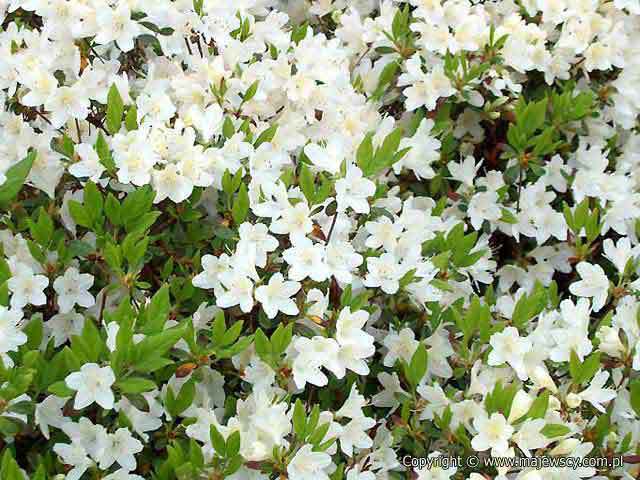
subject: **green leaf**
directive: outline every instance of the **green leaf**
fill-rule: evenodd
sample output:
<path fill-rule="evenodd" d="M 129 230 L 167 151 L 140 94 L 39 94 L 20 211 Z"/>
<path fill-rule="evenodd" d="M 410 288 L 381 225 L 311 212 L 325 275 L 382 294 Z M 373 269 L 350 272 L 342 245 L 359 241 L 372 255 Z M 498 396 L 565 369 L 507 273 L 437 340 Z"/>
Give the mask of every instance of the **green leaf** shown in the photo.
<path fill-rule="evenodd" d="M 570 428 L 564 425 L 560 424 L 547 424 L 540 432 L 548 438 L 553 438 L 565 435 L 571 432 Z"/>
<path fill-rule="evenodd" d="M 121 216 L 121 211 L 122 209 L 119 201 L 115 197 L 112 193 L 108 193 L 105 201 L 104 208 L 105 213 L 110 223 L 115 226 L 120 226 L 122 221 Z"/>
<path fill-rule="evenodd" d="M 232 137 L 235 133 L 235 128 L 233 124 L 233 123 L 229 117 L 226 117 L 224 121 L 222 131 L 225 138 L 228 139 Z"/>
<path fill-rule="evenodd" d="M 64 380 L 51 384 L 48 388 L 48 392 L 62 398 L 72 397 L 76 392 L 67 386 Z"/>
<path fill-rule="evenodd" d="M 167 329 L 157 334 L 148 336 L 138 343 L 134 351 L 136 355 L 136 364 L 145 360 L 152 356 L 161 357 L 179 341 L 183 337 L 186 332 L 186 326 L 183 322 L 181 325 Z"/>
<path fill-rule="evenodd" d="M 360 168 L 363 172 L 368 170 L 368 165 L 372 162 L 373 156 L 373 145 L 372 140 L 373 134 L 369 132 L 365 137 L 359 146 L 357 150 L 356 157 L 357 163 Z"/>
<path fill-rule="evenodd" d="M 143 378 L 137 377 L 131 377 L 117 382 L 116 385 L 122 393 L 129 394 L 135 394 L 150 391 L 156 388 L 156 384 L 151 380 Z"/>
<path fill-rule="evenodd" d="M 48 246 L 52 239 L 54 228 L 53 222 L 51 218 L 43 207 L 40 207 L 37 223 L 30 219 L 28 219 L 30 232 L 34 240 L 44 247 Z"/>
<path fill-rule="evenodd" d="M 87 228 L 91 228 L 93 223 L 91 216 L 82 204 L 74 200 L 69 200 L 68 205 L 71 216 L 75 222 L 79 225 Z"/>
<path fill-rule="evenodd" d="M 517 218 L 516 218 L 514 214 L 505 208 L 501 208 L 502 215 L 499 221 L 502 222 L 510 224 L 518 224 L 519 222 Z"/>
<path fill-rule="evenodd" d="M 234 457 L 239 453 L 241 442 L 240 431 L 235 431 L 230 434 L 226 441 L 226 455 L 229 457 Z"/>
<path fill-rule="evenodd" d="M 195 382 L 193 378 L 192 378 L 182 385 L 179 393 L 176 398 L 175 405 L 175 415 L 179 415 L 192 405 L 193 401 L 195 397 L 196 389 Z"/>
<path fill-rule="evenodd" d="M 107 101 L 106 120 L 106 128 L 112 135 L 118 133 L 121 127 L 124 110 L 124 104 L 116 85 L 112 84 L 108 93 Z"/>
<path fill-rule="evenodd" d="M 226 455 L 226 443 L 223 437 L 214 425 L 210 425 L 210 435 L 211 443 L 215 450 L 219 456 L 224 458 Z"/>
<path fill-rule="evenodd" d="M 223 347 L 230 345 L 236 341 L 242 331 L 243 324 L 244 324 L 243 320 L 237 320 L 223 335 L 220 344 Z"/>
<path fill-rule="evenodd" d="M 306 415 L 304 406 L 299 398 L 295 403 L 292 421 L 295 434 L 301 439 L 304 439 L 305 432 L 306 426 Z"/>
<path fill-rule="evenodd" d="M 108 145 L 101 131 L 99 131 L 97 139 L 94 147 L 101 163 L 109 173 L 114 173 L 116 169 L 115 161 L 113 159 Z"/>
<path fill-rule="evenodd" d="M 104 202 L 102 196 L 95 183 L 88 181 L 85 186 L 84 191 L 83 202 L 86 213 L 92 218 L 92 225 L 101 220 Z"/>
<path fill-rule="evenodd" d="M 37 152 L 32 149 L 25 158 L 8 169 L 5 174 L 6 180 L 0 186 L 0 204 L 6 204 L 15 198 L 24 184 L 28 176 L 36 157 Z"/>
<path fill-rule="evenodd" d="M 292 339 L 293 332 L 293 328 L 294 324 L 291 323 L 284 327 L 281 323 L 271 337 L 271 344 L 272 350 L 274 355 L 279 356 L 285 352 L 290 343 Z"/>
<path fill-rule="evenodd" d="M 244 103 L 249 101 L 254 98 L 258 90 L 259 84 L 260 83 L 258 80 L 251 84 L 251 85 L 247 90 L 242 98 L 242 102 Z"/>
<path fill-rule="evenodd" d="M 428 354 L 425 346 L 421 341 L 413 355 L 409 364 L 410 373 L 411 377 L 411 381 L 414 386 L 418 385 L 426 373 L 428 365 Z"/>
<path fill-rule="evenodd" d="M 590 382 L 594 375 L 600 368 L 600 352 L 595 352 L 581 362 L 576 353 L 572 349 L 570 360 L 570 374 L 575 384 L 580 385 Z"/>
<path fill-rule="evenodd" d="M 549 391 L 545 391 L 535 399 L 525 417 L 532 419 L 540 419 L 545 417 L 549 404 L 549 399 L 550 395 Z"/>
<path fill-rule="evenodd" d="M 135 105 L 132 105 L 128 110 L 125 119 L 125 126 L 128 131 L 138 130 L 137 113 L 137 109 Z"/>
<path fill-rule="evenodd" d="M 272 347 L 270 342 L 262 330 L 258 328 L 254 336 L 254 340 L 256 353 L 266 364 L 273 365 L 272 354 Z"/>
<path fill-rule="evenodd" d="M 157 333 L 161 332 L 168 318 L 171 306 L 170 304 L 169 287 L 166 283 L 155 294 L 146 310 L 145 315 L 146 319 L 144 332 L 148 334 Z"/>
<path fill-rule="evenodd" d="M 314 201 L 315 193 L 315 178 L 306 164 L 305 162 L 301 163 L 299 178 L 299 185 L 309 205 L 313 205 Z"/>
<path fill-rule="evenodd" d="M 640 417 L 640 379 L 636 378 L 637 379 L 632 380 L 629 385 L 630 389 L 630 401 L 631 405 L 635 412 L 638 417 Z"/>
<path fill-rule="evenodd" d="M 239 225 L 244 222 L 248 215 L 249 211 L 250 203 L 247 189 L 246 184 L 242 183 L 240 187 L 232 208 L 232 215 L 235 223 Z"/>
<path fill-rule="evenodd" d="M 258 148 L 262 143 L 267 143 L 272 141 L 276 133 L 278 128 L 278 124 L 274 124 L 265 130 L 259 135 L 254 144 L 254 148 Z"/>

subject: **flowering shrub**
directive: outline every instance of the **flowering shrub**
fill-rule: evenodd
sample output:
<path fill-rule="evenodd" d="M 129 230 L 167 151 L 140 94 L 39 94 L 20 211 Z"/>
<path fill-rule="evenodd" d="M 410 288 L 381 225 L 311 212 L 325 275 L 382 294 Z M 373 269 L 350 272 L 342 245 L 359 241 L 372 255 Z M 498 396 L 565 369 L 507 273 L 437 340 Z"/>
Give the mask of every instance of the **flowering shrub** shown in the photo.
<path fill-rule="evenodd" d="M 0 476 L 1 480 L 386 479 L 521 479 L 636 478 L 640 436 L 640 239 L 640 49 L 640 6 L 637 0 L 357 0 L 111 0 L 0 0 L 0 90 Z M 612 459 L 623 454 L 630 463 L 615 468 L 473 464 L 412 464 L 409 460 L 475 456 L 482 459 L 537 456 Z"/>

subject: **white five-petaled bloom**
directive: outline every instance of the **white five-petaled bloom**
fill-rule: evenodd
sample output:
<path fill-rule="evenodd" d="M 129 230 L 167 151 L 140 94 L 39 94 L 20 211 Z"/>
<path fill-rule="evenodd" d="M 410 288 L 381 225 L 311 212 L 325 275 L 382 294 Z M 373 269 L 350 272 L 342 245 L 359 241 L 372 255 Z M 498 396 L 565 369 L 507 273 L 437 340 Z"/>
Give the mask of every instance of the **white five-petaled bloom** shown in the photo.
<path fill-rule="evenodd" d="M 15 309 L 20 309 L 29 304 L 37 306 L 45 304 L 47 299 L 44 291 L 49 283 L 49 279 L 43 275 L 37 275 L 27 266 L 23 264 L 19 264 L 12 273 L 13 275 L 7 282 L 8 290 L 12 292 L 11 303 L 11 307 Z"/>
<path fill-rule="evenodd" d="M 588 388 L 584 390 L 577 395 L 580 400 L 584 400 L 592 404 L 596 409 L 602 413 L 606 412 L 605 406 L 601 405 L 617 397 L 617 393 L 614 389 L 603 388 L 609 377 L 609 372 L 603 371 L 599 371 L 592 380 Z"/>
<path fill-rule="evenodd" d="M 310 211 L 306 202 L 302 201 L 293 206 L 289 206 L 283 210 L 281 218 L 271 223 L 270 230 L 277 234 L 288 234 L 293 242 L 304 239 L 305 235 L 309 233 L 313 230 L 313 224 L 310 217 Z"/>
<path fill-rule="evenodd" d="M 308 277 L 315 281 L 322 282 L 328 277 L 329 273 L 326 261 L 326 250 L 323 245 L 316 243 L 314 244 L 309 238 L 303 237 L 293 243 L 293 246 L 283 252 L 283 259 L 290 265 L 289 276 L 292 280 L 299 281 L 303 280 Z"/>
<path fill-rule="evenodd" d="M 27 342 L 27 336 L 20 330 L 19 325 L 22 318 L 22 312 L 19 310 L 12 310 L 2 306 L 0 306 L 0 354 L 4 354 L 9 352 L 16 351 L 19 347 Z"/>
<path fill-rule="evenodd" d="M 593 309 L 596 313 L 605 305 L 608 295 L 609 285 L 609 281 L 603 269 L 598 265 L 582 261 L 578 264 L 576 268 L 581 277 L 580 281 L 572 283 L 569 287 L 570 292 L 576 296 L 593 298 Z"/>
<path fill-rule="evenodd" d="M 122 467 L 128 471 L 133 471 L 136 467 L 136 463 L 135 454 L 143 450 L 143 444 L 132 436 L 130 432 L 127 428 L 119 428 L 116 432 L 108 436 L 108 443 L 103 450 L 99 457 L 100 464 L 100 468 L 104 470 L 108 468 L 116 462 Z"/>
<path fill-rule="evenodd" d="M 357 166 L 349 166 L 346 173 L 345 177 L 337 180 L 335 184 L 336 194 L 336 198 L 340 211 L 343 211 L 350 207 L 357 213 L 368 214 L 370 210 L 368 198 L 374 195 L 376 190 L 375 184 L 370 180 L 364 177 L 362 171 Z"/>
<path fill-rule="evenodd" d="M 114 406 L 114 395 L 110 387 L 115 383 L 115 376 L 113 371 L 110 366 L 101 367 L 97 364 L 93 363 L 87 363 L 81 366 L 80 371 L 71 373 L 66 377 L 65 382 L 68 387 L 76 391 L 76 395 L 74 403 L 74 409 L 79 410 L 84 408 L 95 402 L 104 409 L 111 410 Z"/>
<path fill-rule="evenodd" d="M 64 418 L 63 409 L 68 399 L 55 396 L 56 395 L 49 395 L 40 403 L 36 405 L 35 412 L 35 422 L 39 427 L 45 438 L 50 439 L 50 426 L 57 428 L 61 428 L 67 420 Z"/>
<path fill-rule="evenodd" d="M 398 334 L 392 330 L 385 336 L 382 343 L 388 350 L 388 351 L 383 360 L 383 366 L 392 367 L 399 358 L 407 362 L 409 362 L 418 347 L 420 342 L 416 340 L 414 332 L 408 328 L 404 328 Z"/>
<path fill-rule="evenodd" d="M 127 2 L 120 2 L 115 9 L 105 6 L 96 10 L 96 22 L 99 27 L 98 33 L 95 37 L 95 42 L 102 45 L 115 41 L 122 52 L 128 52 L 134 48 L 134 38 L 141 33 L 141 26 L 135 21 L 131 19 L 131 12 Z"/>
<path fill-rule="evenodd" d="M 612 262 L 620 274 L 624 273 L 626 265 L 630 259 L 638 255 L 638 247 L 632 247 L 628 237 L 624 237 L 618 240 L 617 245 L 610 239 L 606 239 L 603 243 L 604 256 L 610 261 Z"/>
<path fill-rule="evenodd" d="M 491 449 L 491 456 L 500 456 L 505 454 L 509 447 L 509 441 L 515 429 L 510 425 L 502 414 L 498 413 L 493 413 L 490 417 L 484 416 L 479 417 L 474 420 L 473 425 L 478 434 L 472 438 L 472 445 L 473 449 L 480 452 Z"/>
<path fill-rule="evenodd" d="M 81 274 L 76 267 L 69 267 L 65 272 L 63 276 L 59 277 L 54 281 L 53 286 L 58 296 L 57 299 L 59 307 L 61 313 L 66 313 L 71 311 L 75 304 L 87 308 L 95 305 L 95 299 L 92 294 L 88 291 L 92 286 L 94 282 L 94 277 L 90 274 Z"/>
<path fill-rule="evenodd" d="M 532 343 L 529 339 L 520 337 L 518 330 L 514 327 L 507 327 L 502 332 L 491 335 L 490 343 L 493 348 L 488 357 L 488 365 L 497 366 L 506 362 L 514 369 L 521 380 L 526 380 L 528 376 L 525 365 L 525 356 L 532 348 Z"/>
<path fill-rule="evenodd" d="M 79 480 L 90 466 L 91 467 L 94 463 L 89 457 L 83 445 L 77 442 L 73 442 L 70 444 L 57 443 L 53 447 L 54 452 L 60 456 L 64 464 L 74 467 L 66 474 L 65 480 Z"/>
<path fill-rule="evenodd" d="M 228 308 L 238 304 L 244 313 L 249 313 L 253 307 L 253 293 L 254 285 L 251 279 L 247 277 L 244 273 L 235 271 L 228 271 L 220 274 L 220 281 L 225 290 L 221 295 L 216 294 L 216 303 L 219 308 Z"/>
<path fill-rule="evenodd" d="M 268 317 L 273 320 L 279 311 L 289 315 L 294 315 L 298 313 L 298 308 L 295 302 L 290 298 L 298 292 L 301 286 L 299 282 L 293 281 L 285 281 L 283 275 L 278 272 L 271 277 L 267 285 L 263 285 L 257 288 L 255 292 L 255 298 L 261 303 L 264 310 Z"/>
<path fill-rule="evenodd" d="M 158 203 L 168 197 L 172 202 L 179 203 L 187 199 L 192 193 L 194 185 L 191 179 L 187 176 L 182 174 L 179 170 L 177 165 L 173 164 L 168 164 L 161 170 L 153 170 L 153 182 L 156 192 L 156 196 L 153 202 Z"/>
<path fill-rule="evenodd" d="M 287 467 L 288 478 L 292 480 L 328 480 L 329 477 L 327 473 L 328 469 L 331 465 L 331 458 L 326 452 L 314 452 L 311 445 L 306 444 L 298 450 L 293 458 Z"/>
<path fill-rule="evenodd" d="M 367 258 L 367 266 L 368 272 L 363 282 L 366 287 L 380 287 L 382 291 L 388 294 L 395 294 L 401 286 L 399 280 L 404 276 L 406 268 L 399 264 L 397 259 L 394 254 L 386 252 L 379 257 L 371 257 Z"/>

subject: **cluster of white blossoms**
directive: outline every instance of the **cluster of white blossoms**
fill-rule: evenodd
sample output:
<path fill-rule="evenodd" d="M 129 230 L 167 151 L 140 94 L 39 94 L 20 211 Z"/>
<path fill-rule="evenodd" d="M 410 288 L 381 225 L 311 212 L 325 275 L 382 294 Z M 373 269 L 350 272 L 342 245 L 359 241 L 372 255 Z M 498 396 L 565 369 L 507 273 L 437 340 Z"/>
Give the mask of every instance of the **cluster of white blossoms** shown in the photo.
<path fill-rule="evenodd" d="M 627 0 L 0 0 L 0 399 L 0 480 L 395 480 L 407 478 L 449 480 L 634 479 L 640 469 L 640 2 Z M 438 456 L 625 458 L 622 468 L 493 466 L 489 464 L 416 467 L 405 459 Z"/>

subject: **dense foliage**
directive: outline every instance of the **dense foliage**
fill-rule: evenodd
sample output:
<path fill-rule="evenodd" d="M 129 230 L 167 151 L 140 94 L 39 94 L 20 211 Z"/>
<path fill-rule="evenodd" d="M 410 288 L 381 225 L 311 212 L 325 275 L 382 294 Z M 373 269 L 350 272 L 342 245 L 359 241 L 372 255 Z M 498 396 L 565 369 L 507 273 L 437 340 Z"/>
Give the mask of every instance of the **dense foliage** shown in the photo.
<path fill-rule="evenodd" d="M 497 479 L 506 480 L 637 478 L 640 449 L 640 133 L 640 5 L 637 0 L 174 0 L 0 0 L 0 419 L 0 480 L 254 480 Z M 627 458 L 624 466 L 543 467 L 474 465 L 408 465 L 407 458 L 489 457 Z"/>

